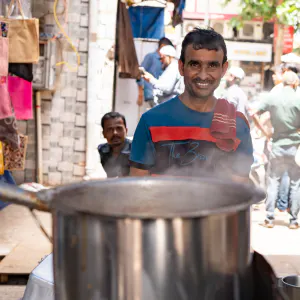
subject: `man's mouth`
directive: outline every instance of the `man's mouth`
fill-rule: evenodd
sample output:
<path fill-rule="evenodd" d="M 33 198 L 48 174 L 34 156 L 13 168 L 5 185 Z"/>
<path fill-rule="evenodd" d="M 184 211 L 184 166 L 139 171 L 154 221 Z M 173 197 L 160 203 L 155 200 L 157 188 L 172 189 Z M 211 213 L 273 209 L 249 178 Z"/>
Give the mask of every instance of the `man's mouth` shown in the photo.
<path fill-rule="evenodd" d="M 196 83 L 197 87 L 202 88 L 207 88 L 209 85 L 209 83 Z"/>
<path fill-rule="evenodd" d="M 212 83 L 213 82 L 207 81 L 200 81 L 199 79 L 195 79 L 197 80 L 194 80 L 194 84 L 199 88 L 201 89 L 205 89 L 209 87 Z"/>

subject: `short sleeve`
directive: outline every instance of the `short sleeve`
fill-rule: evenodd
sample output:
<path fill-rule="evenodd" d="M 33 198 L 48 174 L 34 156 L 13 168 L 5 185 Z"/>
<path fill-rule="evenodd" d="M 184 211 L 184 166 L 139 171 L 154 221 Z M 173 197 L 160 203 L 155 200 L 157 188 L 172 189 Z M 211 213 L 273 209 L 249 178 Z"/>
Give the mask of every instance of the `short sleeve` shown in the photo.
<path fill-rule="evenodd" d="M 269 111 L 270 107 L 270 98 L 268 97 L 264 97 L 258 104 L 256 108 L 257 111 L 261 113 L 268 111 Z"/>
<path fill-rule="evenodd" d="M 139 169 L 148 170 L 154 165 L 155 161 L 155 148 L 151 138 L 151 135 L 148 127 L 145 121 L 143 115 L 139 122 L 134 135 L 131 152 L 130 159 L 130 164 L 131 166 Z"/>

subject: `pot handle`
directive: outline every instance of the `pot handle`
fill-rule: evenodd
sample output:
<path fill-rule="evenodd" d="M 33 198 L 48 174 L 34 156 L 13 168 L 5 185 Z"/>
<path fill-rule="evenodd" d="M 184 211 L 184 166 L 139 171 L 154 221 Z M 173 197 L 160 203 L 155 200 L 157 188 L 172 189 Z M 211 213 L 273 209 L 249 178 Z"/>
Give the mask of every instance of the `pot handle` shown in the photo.
<path fill-rule="evenodd" d="M 3 183 L 0 186 L 0 199 L 6 202 L 10 202 L 14 204 L 25 206 L 29 208 L 47 212 L 50 212 L 51 198 L 48 191 L 43 191 L 36 193 L 27 191 L 18 187 L 9 184 Z"/>

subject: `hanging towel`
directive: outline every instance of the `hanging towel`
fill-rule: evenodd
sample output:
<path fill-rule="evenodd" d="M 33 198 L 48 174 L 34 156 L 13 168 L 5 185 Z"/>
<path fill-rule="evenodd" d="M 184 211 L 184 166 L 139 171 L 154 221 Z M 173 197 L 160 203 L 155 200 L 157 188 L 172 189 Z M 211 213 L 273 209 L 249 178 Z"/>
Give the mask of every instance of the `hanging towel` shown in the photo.
<path fill-rule="evenodd" d="M 236 138 L 236 111 L 235 106 L 231 103 L 224 99 L 219 99 L 215 107 L 214 114 L 210 130 L 211 131 L 211 135 L 217 139 L 216 144 L 221 150 L 228 152 L 235 151 L 239 144 L 239 142 Z"/>
<path fill-rule="evenodd" d="M 140 79 L 139 63 L 138 62 L 136 51 L 133 38 L 128 11 L 124 3 L 119 0 L 118 8 L 117 27 L 117 36 L 116 55 L 116 59 L 118 63 L 119 75 L 122 78 L 129 78 Z"/>
<path fill-rule="evenodd" d="M 158 7 L 138 6 L 128 8 L 130 20 L 134 38 L 156 39 L 158 40 L 165 36 L 164 27 L 164 8 Z"/>

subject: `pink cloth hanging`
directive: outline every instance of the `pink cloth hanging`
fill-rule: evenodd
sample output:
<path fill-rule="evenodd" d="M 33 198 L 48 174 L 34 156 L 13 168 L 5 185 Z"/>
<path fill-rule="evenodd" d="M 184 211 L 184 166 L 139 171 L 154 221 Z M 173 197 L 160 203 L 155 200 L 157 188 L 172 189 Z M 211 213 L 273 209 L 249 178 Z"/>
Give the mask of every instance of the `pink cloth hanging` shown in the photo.
<path fill-rule="evenodd" d="M 8 79 L 8 88 L 11 99 L 15 114 L 17 120 L 26 120 L 31 119 L 33 118 L 32 97 L 32 83 L 25 80 L 19 77 L 9 76 Z"/>
<path fill-rule="evenodd" d="M 8 90 L 7 81 L 7 77 L 0 76 L 0 119 L 4 119 L 13 115 L 10 98 Z"/>
<path fill-rule="evenodd" d="M 8 38 L 7 38 L 0 36 L 0 76 L 7 76 L 8 74 L 8 66 L 9 64 L 8 59 L 9 55 L 8 51 L 9 47 Z"/>

